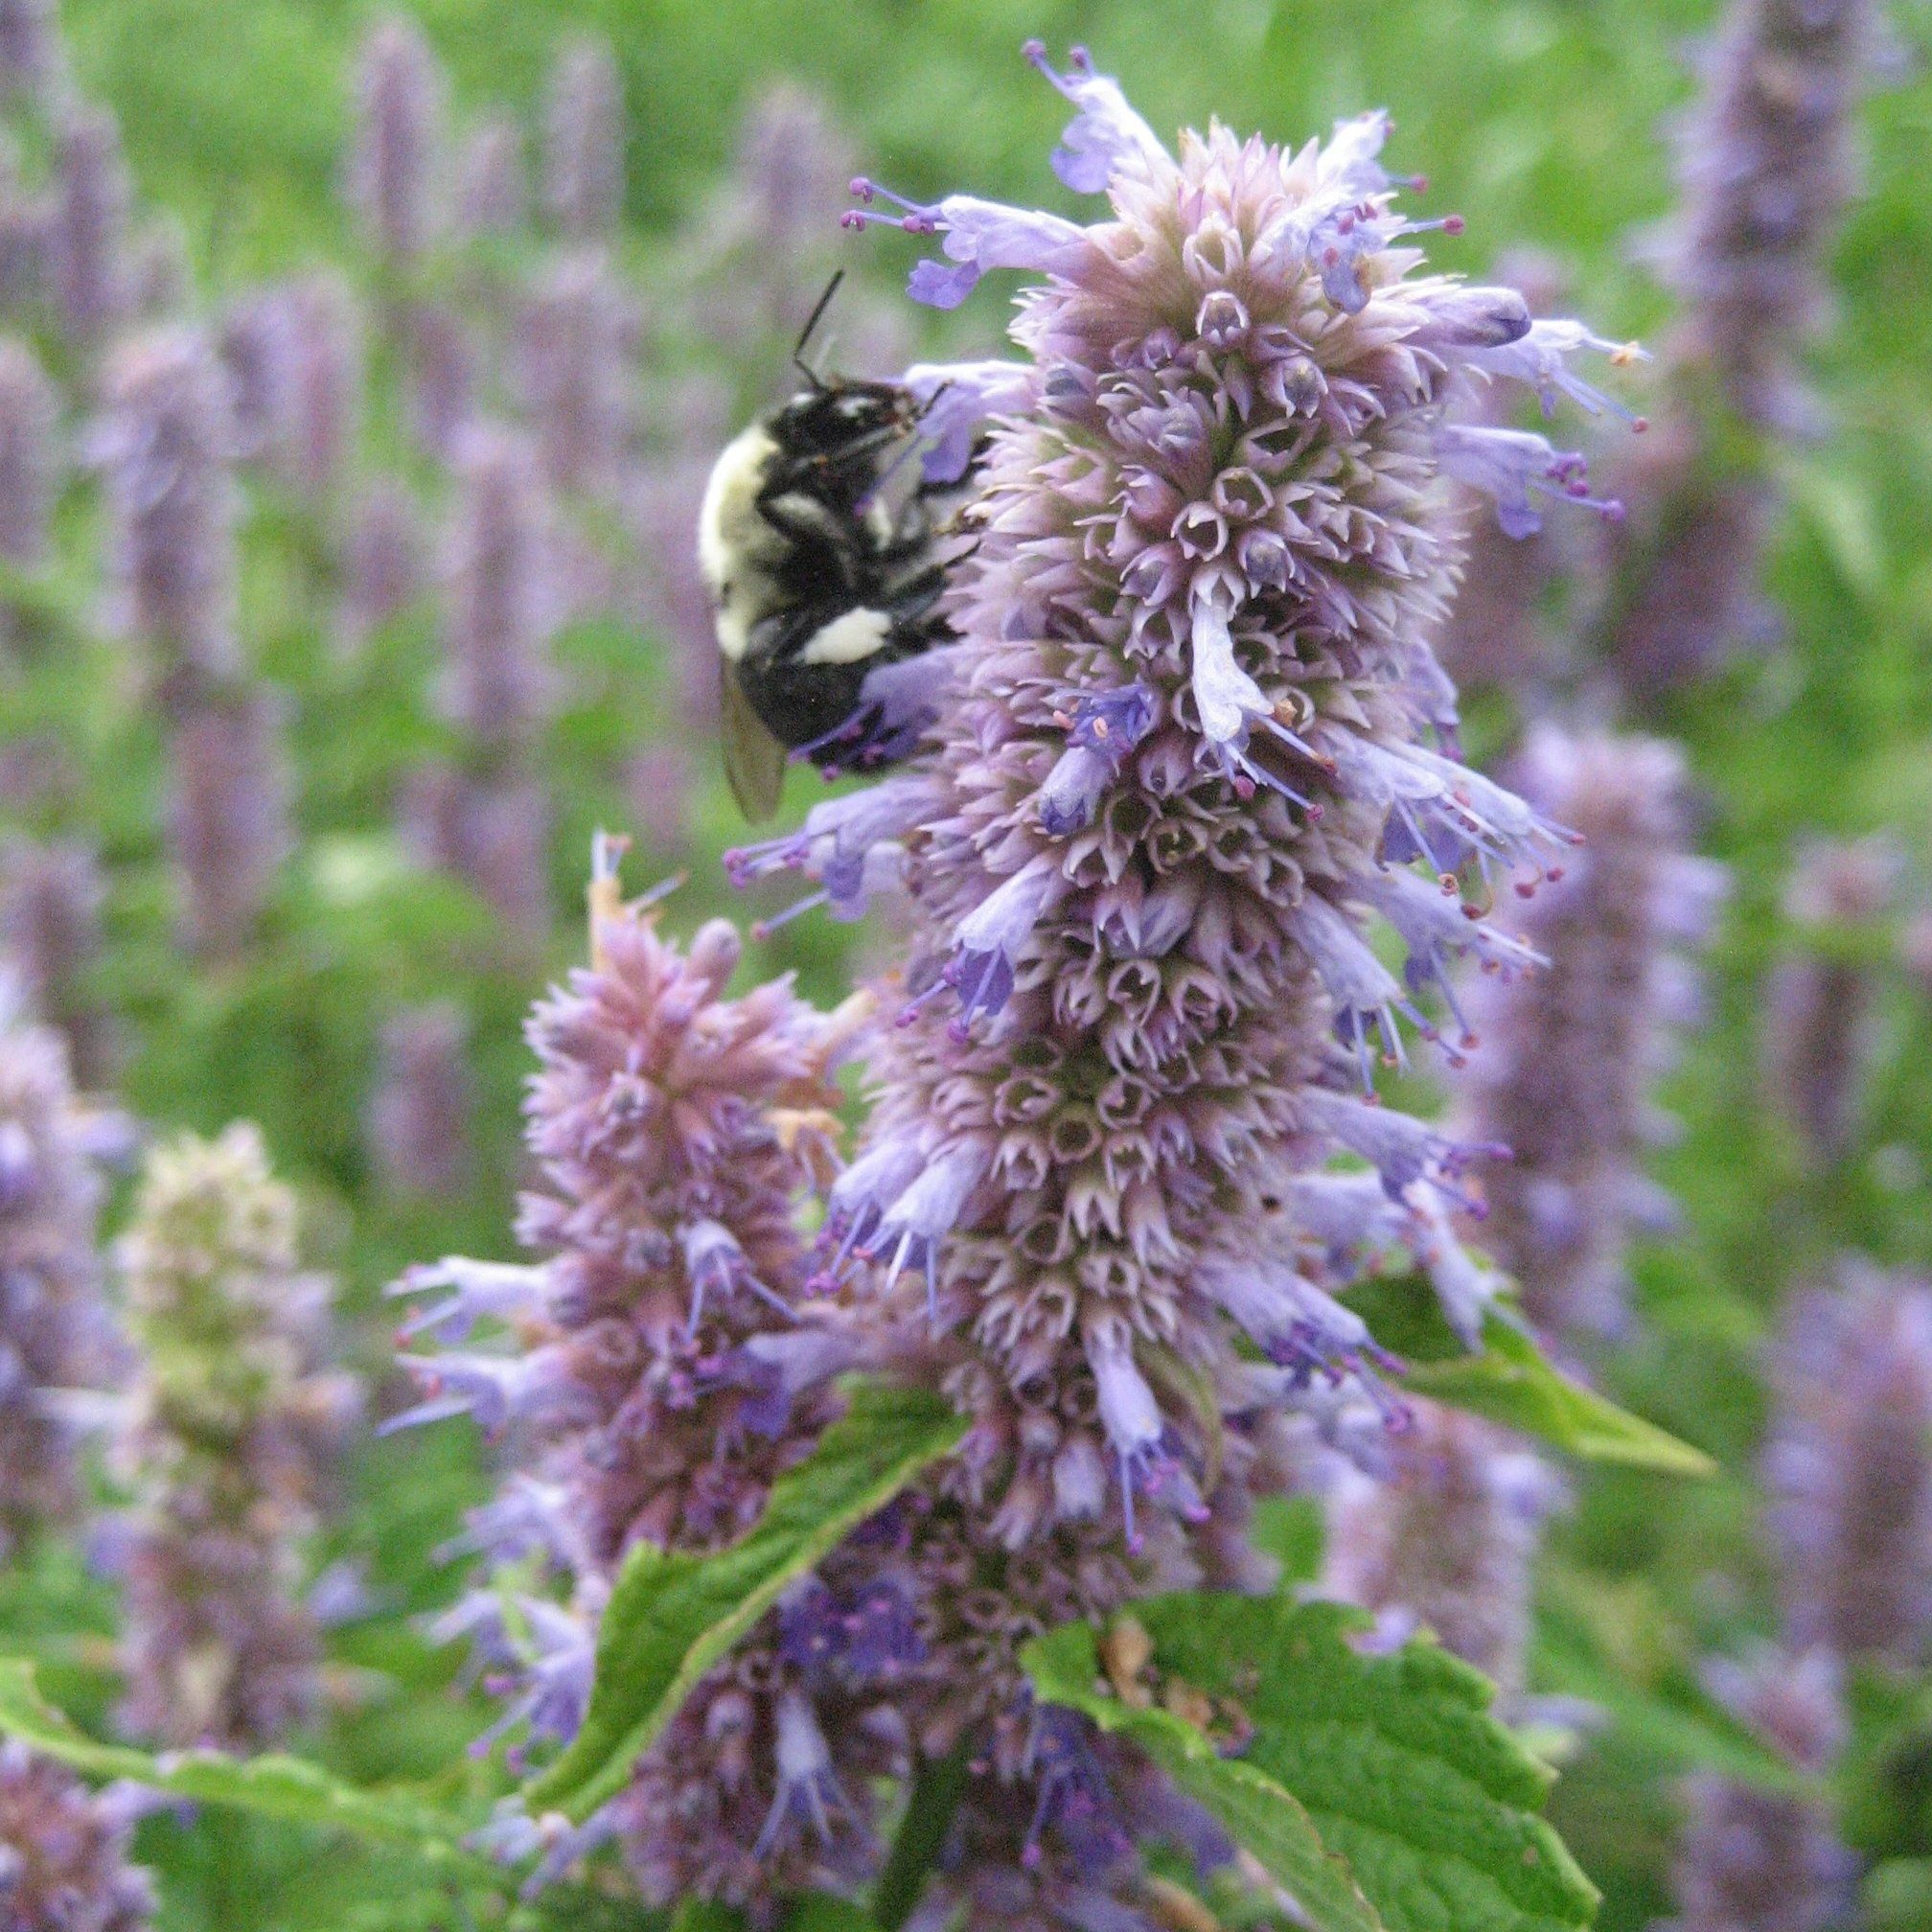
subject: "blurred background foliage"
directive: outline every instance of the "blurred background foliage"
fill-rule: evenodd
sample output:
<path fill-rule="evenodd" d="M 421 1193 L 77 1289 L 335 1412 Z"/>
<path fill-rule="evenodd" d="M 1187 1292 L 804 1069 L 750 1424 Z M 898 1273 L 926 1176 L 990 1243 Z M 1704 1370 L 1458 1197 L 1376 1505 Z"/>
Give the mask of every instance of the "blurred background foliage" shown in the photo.
<path fill-rule="evenodd" d="M 1719 1723 L 1694 1688 L 1693 1660 L 1771 1626 L 1770 1598 L 1753 1526 L 1753 1460 L 1763 1422 L 1761 1346 L 1781 1297 L 1850 1248 L 1898 1266 L 1932 1261 L 1932 988 L 1901 972 L 1882 975 L 1878 1051 L 1855 1148 L 1819 1166 L 1763 1097 L 1759 1043 L 1769 967 L 1791 943 L 1781 897 L 1802 839 L 1890 829 L 1904 854 L 1903 906 L 1932 904 L 1932 214 L 1922 162 L 1932 144 L 1926 10 L 1894 9 L 1900 70 L 1865 108 L 1869 177 L 1837 250 L 1838 299 L 1812 361 L 1830 433 L 1777 453 L 1785 500 L 1767 581 L 1783 624 L 1766 648 L 1660 700 L 1638 722 L 1686 743 L 1697 787 L 1700 846 L 1736 869 L 1703 1018 L 1663 1096 L 1684 1126 L 1654 1170 L 1683 1207 L 1682 1226 L 1637 1256 L 1639 1327 L 1602 1370 L 1618 1398 L 1716 1456 L 1726 1473 L 1707 1485 L 1593 1470 L 1552 1537 L 1539 1689 L 1599 1696 L 1604 1668 L 1629 1705 L 1568 1764 L 1553 1812 L 1623 1932 L 1667 1911 L 1675 1784 Z M 260 489 L 247 509 L 242 628 L 251 666 L 289 694 L 301 834 L 257 941 L 236 961 L 188 968 L 176 949 L 160 834 L 163 748 L 109 641 L 91 632 L 32 656 L 0 694 L 0 731 L 58 740 L 79 779 L 23 816 L 34 832 L 86 832 L 107 860 L 109 944 L 93 989 L 124 1027 L 123 1097 L 147 1121 L 210 1130 L 240 1115 L 262 1122 L 281 1170 L 303 1187 L 318 1257 L 339 1270 L 367 1368 L 381 1361 L 380 1286 L 407 1262 L 448 1251 L 509 1255 L 523 1010 L 544 980 L 579 957 L 586 841 L 598 823 L 634 830 L 651 863 L 690 867 L 670 915 L 682 931 L 731 904 L 716 861 L 744 832 L 702 747 L 684 831 L 660 837 L 623 775 L 641 746 L 679 736 L 670 642 L 612 614 L 574 619 L 556 641 L 565 689 L 539 755 L 558 811 L 548 854 L 554 930 L 519 945 L 466 888 L 408 865 L 389 828 L 396 774 L 448 740 L 430 697 L 437 644 L 427 620 L 403 618 L 352 662 L 334 651 L 299 517 Z M 1045 163 L 1065 110 L 1017 58 L 1024 37 L 1089 42 L 1157 128 L 1220 119 L 1295 142 L 1370 104 L 1393 111 L 1396 165 L 1428 171 L 1431 209 L 1460 211 L 1468 229 L 1431 250 L 1439 265 L 1481 274 L 1503 251 L 1533 247 L 1560 264 L 1574 310 L 1615 336 L 1654 333 L 1669 306 L 1633 246 L 1671 200 L 1662 126 L 1689 93 L 1683 43 L 1713 21 L 1710 0 L 1119 0 L 1085 7 L 1034 0 L 424 0 L 414 10 L 449 71 L 458 117 L 499 103 L 530 121 L 552 54 L 572 26 L 607 34 L 621 64 L 630 126 L 622 262 L 646 327 L 678 297 L 745 111 L 779 78 L 817 93 L 866 171 L 915 196 L 954 190 L 1064 206 Z M 340 190 L 356 42 L 373 10 L 330 0 L 72 0 L 60 10 L 78 80 L 116 112 L 142 203 L 177 218 L 207 297 L 358 253 Z M 366 1445 L 330 1550 L 365 1555 L 379 1612 L 334 1638 L 340 1699 L 320 1749 L 357 1777 L 446 1777 L 484 1708 L 448 1691 L 457 1668 L 410 1620 L 454 1588 L 430 1554 L 480 1489 L 479 1451 L 455 1429 Z M 212 1817 L 150 1822 L 140 1851 L 162 1876 L 168 1928 L 405 1926 L 416 1910 L 403 1862 L 349 1851 L 318 1862 L 300 1834 Z M 455 997 L 468 1018 L 477 1103 L 477 1183 L 456 1202 L 398 1201 L 370 1184 L 362 1122 L 382 1021 L 399 1003 Z M 0 1625 L 83 1720 L 104 1723 L 111 1685 L 97 1666 L 112 1599 L 68 1553 L 48 1553 L 0 1585 Z M 1903 1749 L 1924 1690 L 1878 1681 L 1860 1690 L 1860 1739 L 1848 1760 L 1852 1831 L 1877 1859 L 1932 1859 L 1932 1771 Z M 850 931 L 804 920 L 754 949 L 747 972 L 794 968 L 815 997 L 836 998 L 855 952 Z M 989 353 L 1007 299 L 997 279 L 952 317 L 902 316 L 929 349 Z M 827 236 L 826 251 L 888 301 L 910 244 Z M 1505 753 L 1521 721 L 1507 691 L 1471 707 L 1477 762 Z M 89 504 L 62 508 L 61 557 L 89 556 Z M 1885 1880 L 1901 1927 L 1920 1898 L 1903 1862 Z M 82 607 L 90 567 L 77 561 L 65 609 Z M 414 1922 L 462 1924 L 430 1897 Z M 792 817 L 817 785 L 793 777 Z"/>

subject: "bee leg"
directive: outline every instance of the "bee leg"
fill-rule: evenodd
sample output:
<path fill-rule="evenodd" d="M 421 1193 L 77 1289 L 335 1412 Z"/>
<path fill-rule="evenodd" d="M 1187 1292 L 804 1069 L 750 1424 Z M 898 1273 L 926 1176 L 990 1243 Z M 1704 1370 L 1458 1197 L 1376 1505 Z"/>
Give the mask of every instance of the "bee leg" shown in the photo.
<path fill-rule="evenodd" d="M 934 561 L 908 577 L 888 585 L 880 600 L 880 606 L 891 619 L 893 633 L 913 632 L 942 595 L 948 585 L 949 565 Z"/>

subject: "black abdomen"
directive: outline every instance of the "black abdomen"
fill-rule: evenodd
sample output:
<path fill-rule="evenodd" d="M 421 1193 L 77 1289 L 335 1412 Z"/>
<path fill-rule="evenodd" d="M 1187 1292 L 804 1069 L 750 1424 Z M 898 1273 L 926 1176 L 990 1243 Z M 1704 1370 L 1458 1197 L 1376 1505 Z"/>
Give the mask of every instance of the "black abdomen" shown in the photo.
<path fill-rule="evenodd" d="M 759 719 L 781 744 L 793 750 L 830 735 L 849 721 L 860 708 L 862 688 L 866 675 L 880 665 L 896 661 L 923 647 L 925 639 L 889 640 L 872 654 L 849 663 L 800 662 L 800 655 L 828 621 L 843 613 L 795 612 L 784 620 L 769 620 L 781 633 L 769 641 L 760 635 L 736 669 L 741 688 Z"/>

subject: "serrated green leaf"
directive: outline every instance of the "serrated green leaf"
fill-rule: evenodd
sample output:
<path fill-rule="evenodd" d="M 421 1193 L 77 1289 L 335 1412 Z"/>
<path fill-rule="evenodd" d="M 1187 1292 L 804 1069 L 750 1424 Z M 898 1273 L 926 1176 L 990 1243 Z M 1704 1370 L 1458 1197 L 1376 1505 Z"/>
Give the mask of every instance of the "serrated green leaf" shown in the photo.
<path fill-rule="evenodd" d="M 1392 1655 L 1364 1655 L 1348 1640 L 1368 1620 L 1347 1606 L 1220 1595 L 1178 1595 L 1137 1603 L 1133 1613 L 1149 1634 L 1161 1677 L 1240 1706 L 1254 1733 L 1238 1760 L 1216 1760 L 1203 1733 L 1184 1725 L 1195 1741 L 1189 1789 L 1267 1864 L 1230 1791 L 1252 1803 L 1264 1788 L 1277 1789 L 1297 1806 L 1329 1858 L 1339 1860 L 1388 1932 L 1561 1932 L 1590 1923 L 1598 1894 L 1540 1813 L 1552 1776 L 1487 1712 L 1492 1690 L 1480 1674 L 1432 1644 L 1415 1643 Z M 1092 1633 L 1049 1637 L 1051 1671 L 1035 1677 L 1041 1695 L 1069 1702 L 1141 1740 L 1146 1716 L 1162 1717 L 1162 1739 L 1180 1718 L 1132 1712 L 1079 1674 L 1093 1653 Z M 1323 1927 L 1345 1922 L 1272 1864 L 1271 1868 Z"/>
<path fill-rule="evenodd" d="M 1065 1626 L 1027 1645 L 1021 1659 L 1042 1699 L 1083 1712 L 1104 1730 L 1127 1737 L 1149 1755 L 1183 1790 L 1208 1807 L 1280 1885 L 1292 1893 L 1321 1932 L 1388 1932 L 1383 1920 L 1358 1886 L 1346 1860 L 1328 1850 L 1305 1808 L 1291 1793 L 1248 1760 L 1222 1759 L 1204 1732 L 1162 1709 L 1137 1709 L 1095 1689 L 1098 1668 L 1094 1633 L 1085 1624 Z"/>
<path fill-rule="evenodd" d="M 1492 1312 L 1484 1323 L 1481 1353 L 1466 1350 L 1443 1319 L 1433 1292 L 1416 1277 L 1382 1278 L 1351 1291 L 1346 1300 L 1367 1320 L 1377 1342 L 1409 1365 L 1401 1385 L 1411 1392 L 1518 1430 L 1577 1458 L 1685 1477 L 1708 1478 L 1718 1471 L 1710 1456 L 1568 1377 L 1542 1354 L 1531 1338 L 1505 1312 Z"/>
<path fill-rule="evenodd" d="M 584 1724 L 565 1753 L 523 1788 L 532 1812 L 561 1811 L 581 1823 L 623 1786 L 637 1757 L 654 1741 L 702 1675 L 754 1624 L 792 1580 L 813 1567 L 855 1527 L 961 1439 L 967 1421 L 931 1392 L 857 1380 L 845 1414 L 828 1429 L 814 1455 L 776 1482 L 758 1525 L 741 1542 L 707 1556 L 638 1547 L 625 1562 L 601 1623 L 593 1689 Z"/>
<path fill-rule="evenodd" d="M 489 1862 L 465 1851 L 459 1841 L 467 1826 L 409 1794 L 391 1790 L 366 1790 L 345 1783 L 312 1762 L 277 1753 L 245 1760 L 207 1749 L 153 1754 L 90 1739 L 38 1693 L 34 1664 L 19 1658 L 0 1658 L 0 1730 L 91 1779 L 124 1779 L 197 1803 L 227 1806 L 294 1823 L 344 1830 L 366 1839 L 403 1845 L 436 1862 L 453 1862 L 490 1873 Z"/>

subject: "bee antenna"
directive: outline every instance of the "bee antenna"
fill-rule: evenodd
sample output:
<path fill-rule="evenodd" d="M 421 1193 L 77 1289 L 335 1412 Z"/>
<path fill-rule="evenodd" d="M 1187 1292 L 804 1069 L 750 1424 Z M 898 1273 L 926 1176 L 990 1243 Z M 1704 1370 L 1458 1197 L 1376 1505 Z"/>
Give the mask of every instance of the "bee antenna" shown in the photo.
<path fill-rule="evenodd" d="M 842 267 L 835 271 L 805 323 L 797 339 L 792 358 L 794 366 L 816 391 L 825 386 L 817 371 L 805 360 L 805 351 L 842 282 L 845 272 Z"/>
<path fill-rule="evenodd" d="M 954 384 L 949 379 L 938 383 L 931 394 L 920 403 L 914 417 L 915 422 L 923 422 L 938 402 Z"/>

